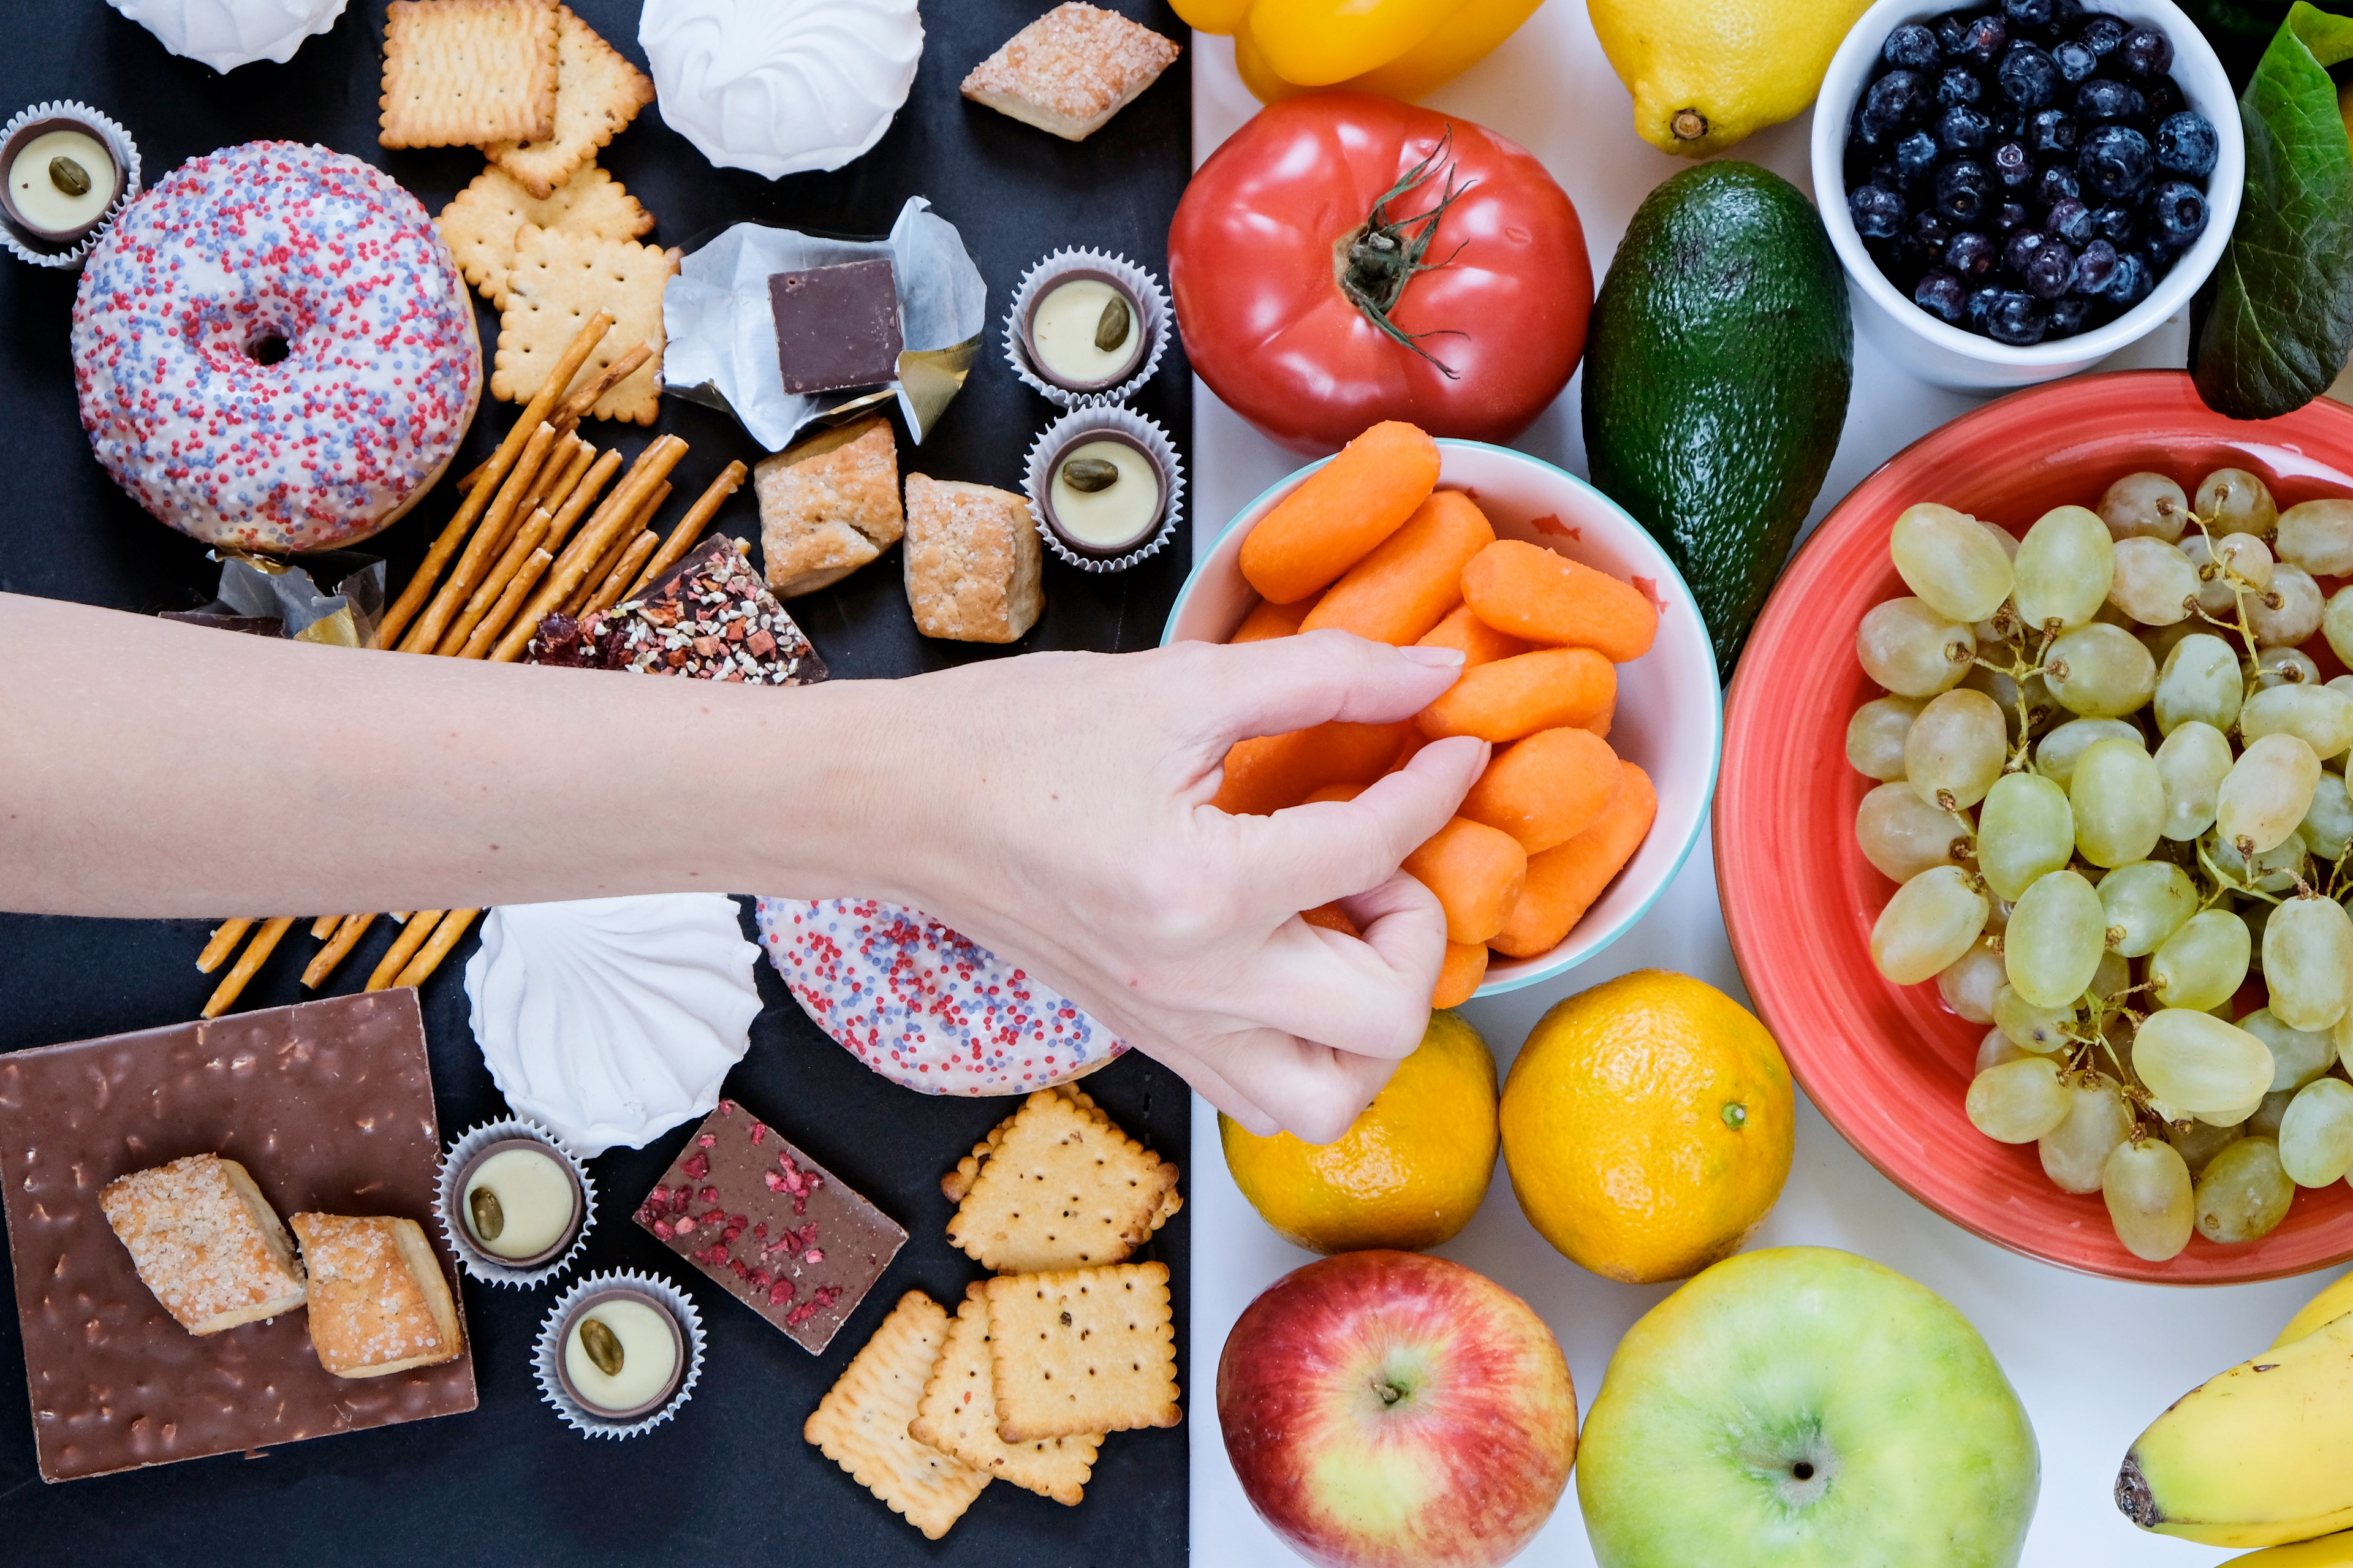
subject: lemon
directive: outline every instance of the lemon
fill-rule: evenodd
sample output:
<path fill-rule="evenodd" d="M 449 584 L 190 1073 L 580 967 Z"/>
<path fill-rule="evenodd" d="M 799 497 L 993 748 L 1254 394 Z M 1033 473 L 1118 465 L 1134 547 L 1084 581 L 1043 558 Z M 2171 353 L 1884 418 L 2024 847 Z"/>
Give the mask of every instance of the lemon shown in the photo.
<path fill-rule="evenodd" d="M 1504 1160 L 1525 1217 L 1557 1250 L 1589 1270 L 1621 1281 L 1646 1283 L 1685 1278 L 1735 1252 L 1776 1202 L 1791 1164 L 1794 1112 L 1791 1079 L 1775 1040 L 1751 1014 L 1714 987 L 1680 973 L 1641 970 L 1557 1003 L 1541 1018 L 1522 1048 L 1504 1087 L 1500 1117 Z"/>
<path fill-rule="evenodd" d="M 1757 130 L 1795 117 L 1815 100 L 1834 51 L 1870 0 L 1588 0 L 1590 19 L 1609 60 L 1633 97 L 1635 129 L 1643 139 L 1664 150 L 1698 157 L 1725 150 Z"/>
<path fill-rule="evenodd" d="M 1422 1041 L 1341 1139 L 1328 1145 L 1309 1145 L 1290 1133 L 1260 1138 L 1220 1114 L 1220 1137 L 1229 1170 L 1239 1188 L 1271 1227 L 1293 1245 L 1325 1254 L 1369 1248 L 1423 1249 L 1448 1240 L 1468 1224 L 1490 1184 L 1498 1147 L 1497 1076 L 1492 1054 L 1477 1031 L 1451 1011 L 1433 1011 Z"/>

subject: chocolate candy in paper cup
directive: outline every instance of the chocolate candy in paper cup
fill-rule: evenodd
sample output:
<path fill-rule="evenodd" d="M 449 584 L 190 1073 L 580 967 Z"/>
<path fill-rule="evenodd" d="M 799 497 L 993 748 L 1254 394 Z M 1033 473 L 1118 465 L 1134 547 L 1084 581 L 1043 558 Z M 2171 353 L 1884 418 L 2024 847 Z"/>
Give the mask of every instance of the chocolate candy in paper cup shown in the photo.
<path fill-rule="evenodd" d="M 445 1236 L 468 1275 L 496 1286 L 530 1289 L 549 1281 L 577 1259 L 595 1220 L 596 1187 L 580 1159 L 550 1130 L 527 1119 L 507 1119 L 477 1125 L 460 1137 L 444 1155 L 438 1179 L 436 1212 Z M 554 1214 L 551 1205 L 568 1207 L 568 1216 Z"/>
<path fill-rule="evenodd" d="M 545 1316 L 534 1348 L 533 1371 L 544 1402 L 583 1436 L 620 1440 L 638 1436 L 671 1419 L 691 1397 L 703 1367 L 705 1331 L 691 1300 L 665 1278 L 639 1271 L 606 1271 L 583 1279 L 566 1290 Z"/>
<path fill-rule="evenodd" d="M 1124 571 L 1159 552 L 1173 536 L 1183 512 L 1183 465 L 1165 428 L 1126 408 L 1092 405 L 1073 409 L 1047 428 L 1033 443 L 1025 461 L 1024 487 L 1039 532 L 1056 556 L 1089 574 Z"/>
<path fill-rule="evenodd" d="M 1166 291 L 1156 276 L 1124 257 L 1091 248 L 1063 248 L 1033 264 L 1018 286 L 1003 327 L 1006 361 L 1024 383 L 1062 408 L 1125 404 L 1155 374 L 1167 345 L 1173 316 Z M 1076 354 L 1084 363 L 1051 364 L 1055 339 L 1071 324 L 1080 329 Z M 1058 308 L 1079 306 L 1070 323 L 1050 320 Z M 1113 343 L 1107 329 L 1124 326 L 1127 338 Z M 1107 307 L 1116 307 L 1110 318 L 1098 313 Z"/>

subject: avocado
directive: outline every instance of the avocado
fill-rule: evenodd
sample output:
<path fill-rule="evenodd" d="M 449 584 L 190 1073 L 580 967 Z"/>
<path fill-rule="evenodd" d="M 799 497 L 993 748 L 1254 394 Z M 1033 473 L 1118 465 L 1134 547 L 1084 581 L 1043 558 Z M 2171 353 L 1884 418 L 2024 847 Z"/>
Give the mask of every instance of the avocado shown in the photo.
<path fill-rule="evenodd" d="M 1725 679 L 1820 487 L 1842 430 L 1852 383 L 1852 329 L 1844 273 L 1814 208 L 1789 182 L 1746 162 L 1712 162 L 1675 174 L 1651 194 L 1634 215 L 1600 289 L 1591 320 L 1583 384 L 1583 426 L 1592 482 L 1650 530 L 1682 572 L 1696 599 Z"/>

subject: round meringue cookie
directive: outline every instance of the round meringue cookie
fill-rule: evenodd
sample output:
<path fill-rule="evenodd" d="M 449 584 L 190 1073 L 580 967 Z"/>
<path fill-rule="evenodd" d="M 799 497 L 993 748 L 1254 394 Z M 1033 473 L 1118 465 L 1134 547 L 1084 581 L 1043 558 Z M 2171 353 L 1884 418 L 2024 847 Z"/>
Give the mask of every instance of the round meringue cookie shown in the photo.
<path fill-rule="evenodd" d="M 772 179 L 794 173 L 836 170 L 869 151 L 882 137 L 911 89 L 924 38 L 915 0 L 645 0 L 638 37 L 650 67 L 661 117 L 717 166 L 745 169 Z"/>
<path fill-rule="evenodd" d="M 329 31 L 346 8 L 349 0 L 107 0 L 119 13 L 149 29 L 171 54 L 197 60 L 222 73 L 258 60 L 288 62 L 305 39 Z"/>
<path fill-rule="evenodd" d="M 919 910 L 869 899 L 810 901 L 763 897 L 755 915 L 768 957 L 805 1010 L 822 1030 L 878 1073 L 918 1092 L 972 1097 L 1023 1094 L 1092 1072 L 1128 1048 L 1087 1012 L 1021 970 Z"/>

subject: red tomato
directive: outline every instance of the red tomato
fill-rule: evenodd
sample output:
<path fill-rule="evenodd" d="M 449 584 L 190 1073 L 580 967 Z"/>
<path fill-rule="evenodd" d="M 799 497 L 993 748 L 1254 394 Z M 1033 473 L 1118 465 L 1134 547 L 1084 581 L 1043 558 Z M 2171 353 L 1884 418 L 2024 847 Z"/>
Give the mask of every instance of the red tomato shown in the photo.
<path fill-rule="evenodd" d="M 1171 224 L 1170 272 L 1176 320 L 1191 365 L 1222 400 L 1277 442 L 1300 452 L 1329 452 L 1381 419 L 1409 420 L 1432 434 L 1506 442 L 1525 428 L 1565 388 L 1581 356 L 1594 289 L 1579 218 L 1566 194 L 1527 151 L 1477 124 L 1381 97 L 1338 92 L 1307 95 L 1268 106 L 1218 149 L 1194 175 Z M 1420 260 L 1409 273 L 1383 261 L 1417 251 Z"/>

